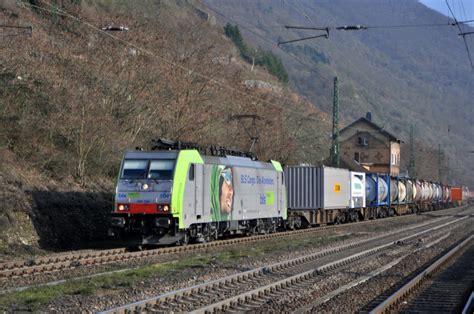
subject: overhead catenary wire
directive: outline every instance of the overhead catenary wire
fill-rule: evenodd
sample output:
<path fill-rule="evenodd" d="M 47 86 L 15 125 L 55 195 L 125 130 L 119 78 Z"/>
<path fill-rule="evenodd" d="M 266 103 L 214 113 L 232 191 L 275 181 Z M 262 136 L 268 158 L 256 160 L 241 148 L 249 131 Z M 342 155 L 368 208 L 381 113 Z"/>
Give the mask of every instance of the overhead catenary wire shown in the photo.
<path fill-rule="evenodd" d="M 266 38 L 251 30 L 251 27 L 248 26 L 238 22 L 221 12 L 209 6 L 204 4 L 201 2 L 202 5 L 208 10 L 214 13 L 219 16 L 223 17 L 226 20 L 234 23 L 243 29 L 249 32 L 264 41 L 271 44 L 273 48 L 274 47 L 278 49 L 283 53 L 300 64 L 304 66 L 313 74 L 317 76 L 323 80 L 327 80 L 327 78 L 322 76 L 318 71 L 313 70 L 314 65 L 308 63 L 300 58 L 294 54 L 286 50 L 281 48 L 279 42 L 274 42 Z M 303 14 L 293 6 L 290 6 L 285 0 L 285 4 L 294 9 L 300 14 Z M 314 23 L 314 21 L 307 15 L 304 17 L 310 21 L 310 22 Z M 316 121 L 318 119 L 310 119 Z"/>
<path fill-rule="evenodd" d="M 262 103 L 294 114 L 302 117 L 316 121 L 320 121 L 319 119 L 308 116 L 307 114 L 278 105 L 269 101 L 245 92 L 224 83 L 212 77 L 203 74 L 185 66 L 178 64 L 159 55 L 145 48 L 141 47 L 134 43 L 125 40 L 117 36 L 103 30 L 88 22 L 84 21 L 77 17 L 59 8 L 44 0 L 41 1 L 55 9 L 52 10 L 28 3 L 23 3 L 23 5 L 53 13 L 73 19 L 104 35 L 121 42 L 142 52 L 157 58 L 167 64 L 181 69 L 186 71 L 190 74 L 193 74 L 201 78 L 227 89 Z"/>
<path fill-rule="evenodd" d="M 474 21 L 474 20 L 466 20 L 466 15 L 463 22 L 456 20 L 453 22 L 448 21 L 444 23 L 409 24 L 387 25 L 346 25 L 342 26 L 320 27 L 299 26 L 281 25 L 282 26 L 273 25 L 267 27 L 280 27 L 304 30 L 319 30 L 326 31 L 326 34 L 319 35 L 296 39 L 278 42 L 277 47 L 281 49 L 280 45 L 306 40 L 318 38 L 329 38 L 329 30 L 342 30 L 346 31 L 355 30 L 366 30 L 385 29 L 408 28 L 440 27 L 465 25 Z M 300 12 L 296 7 L 284 1 L 284 3 L 312 22 L 313 22 L 309 16 Z M 256 36 L 268 42 L 267 38 L 263 38 L 248 27 L 240 26 Z M 233 20 L 223 14 L 207 6 L 205 7 L 229 20 Z M 297 60 L 306 66 L 310 66 L 300 59 Z M 468 55 L 471 65 L 474 69 L 471 58 L 470 53 Z M 464 39 L 467 51 L 469 50 L 465 37 Z M 288 54 L 283 48 L 282 51 Z M 296 61 L 296 56 L 289 54 L 294 57 Z M 459 33 L 463 34 L 462 29 Z"/>
<path fill-rule="evenodd" d="M 466 9 L 465 11 L 464 2 L 461 0 L 460 1 L 460 6 L 462 10 L 463 14 L 462 16 L 464 21 L 465 20 L 467 19 Z M 468 32 L 468 33 L 467 35 L 473 34 L 471 33 L 473 32 Z M 463 24 L 464 27 L 467 27 L 465 26 L 467 25 Z M 472 45 L 472 41 L 470 41 L 471 43 Z M 466 34 L 466 31 L 465 32 Z"/>
<path fill-rule="evenodd" d="M 284 27 L 287 29 L 308 30 L 312 30 L 325 31 L 325 34 L 307 37 L 284 41 L 278 42 L 278 46 L 285 44 L 325 37 L 327 39 L 329 38 L 329 34 L 330 30 L 349 31 L 367 30 L 371 29 L 394 28 L 405 28 L 422 27 L 445 26 L 454 26 L 458 24 L 467 23 L 471 21 L 456 22 L 454 23 L 439 23 L 427 24 L 387 25 L 363 26 L 365 25 L 348 25 L 328 27 L 317 27 L 299 26 L 285 25 Z"/>
<path fill-rule="evenodd" d="M 307 67 L 308 69 L 309 70 L 318 75 L 320 75 L 319 73 L 313 70 L 312 69 L 313 65 L 311 65 L 304 61 L 302 59 L 295 55 L 285 50 L 278 46 L 278 42 L 275 42 L 264 37 L 253 31 L 252 31 L 251 27 L 249 27 L 238 22 L 219 11 L 203 4 L 209 11 L 211 11 L 227 20 L 232 22 L 239 26 L 241 28 L 247 31 L 255 36 L 260 39 L 272 45 L 272 47 L 275 47 L 281 51 L 281 52 L 290 57 L 302 65 Z M 257 28 L 256 26 L 253 28 Z M 280 26 L 278 27 L 282 27 L 284 26 Z"/>
<path fill-rule="evenodd" d="M 375 29 L 380 29 L 403 28 L 413 28 L 434 27 L 455 26 L 455 23 L 449 21 L 444 23 L 438 23 L 416 24 L 409 24 L 387 25 L 370 25 L 366 28 Z M 320 30 L 324 30 L 328 28 L 333 30 L 342 27 L 340 26 L 317 27 L 305 26 L 294 26 L 278 24 L 271 25 L 269 24 L 259 24 L 259 26 L 249 27 L 257 29 L 266 28 L 295 28 L 303 30 L 304 29 L 313 30 L 315 29 Z M 473 23 L 474 20 L 463 20 L 457 22 L 460 24 L 466 24 Z M 449 16 L 447 20 L 450 20 Z"/>
<path fill-rule="evenodd" d="M 320 30 L 324 31 L 331 30 L 360 30 L 379 29 L 402 28 L 410 28 L 433 27 L 452 26 L 456 26 L 462 24 L 467 24 L 473 22 L 474 20 L 467 20 L 465 21 L 459 21 L 444 23 L 419 24 L 411 24 L 389 25 L 362 25 L 358 24 L 354 25 L 330 26 L 325 27 L 319 26 L 310 27 L 308 26 L 286 25 L 281 26 L 288 29 L 309 30 Z"/>
<path fill-rule="evenodd" d="M 448 0 L 445 0 L 448 8 L 451 13 L 453 18 L 455 22 L 455 24 L 458 28 L 461 35 L 463 32 L 463 31 L 455 16 L 455 15 L 449 4 Z M 465 36 L 462 36 L 466 49 L 469 60 L 471 67 L 472 70 L 474 70 L 474 67 L 470 52 L 469 47 L 466 40 Z"/>
<path fill-rule="evenodd" d="M 301 41 L 306 40 L 315 39 L 324 37 L 324 38 L 328 39 L 329 36 L 327 32 L 326 34 L 324 34 L 313 36 L 303 38 L 292 40 L 285 41 L 279 42 L 278 41 L 278 46 L 285 44 Z"/>
<path fill-rule="evenodd" d="M 465 20 L 467 17 L 466 12 L 463 1 L 461 1 L 463 0 L 459 1 L 459 5 L 460 9 L 463 14 L 462 13 L 462 18 Z"/>

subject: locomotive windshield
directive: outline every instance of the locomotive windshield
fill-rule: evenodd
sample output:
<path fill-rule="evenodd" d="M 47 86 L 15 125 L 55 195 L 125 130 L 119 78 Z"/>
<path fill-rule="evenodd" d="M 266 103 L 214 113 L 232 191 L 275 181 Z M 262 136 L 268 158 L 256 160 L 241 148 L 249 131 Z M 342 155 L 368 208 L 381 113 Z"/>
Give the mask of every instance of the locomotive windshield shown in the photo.
<path fill-rule="evenodd" d="M 121 179 L 143 179 L 166 180 L 172 180 L 175 160 L 133 160 L 128 159 L 124 160 L 121 175 Z"/>
<path fill-rule="evenodd" d="M 150 163 L 149 171 L 148 176 L 149 179 L 166 180 L 172 180 L 173 176 L 174 165 L 175 161 L 173 160 L 151 160 Z"/>
<path fill-rule="evenodd" d="M 124 160 L 121 177 L 123 179 L 144 179 L 146 176 L 148 161 L 146 160 Z"/>

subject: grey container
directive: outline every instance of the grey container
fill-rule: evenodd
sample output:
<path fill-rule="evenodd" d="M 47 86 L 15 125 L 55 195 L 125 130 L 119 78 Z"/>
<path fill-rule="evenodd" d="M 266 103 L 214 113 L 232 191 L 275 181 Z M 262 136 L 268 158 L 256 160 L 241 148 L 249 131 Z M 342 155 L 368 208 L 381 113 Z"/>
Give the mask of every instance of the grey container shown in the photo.
<path fill-rule="evenodd" d="M 346 169 L 323 167 L 299 166 L 285 167 L 285 176 L 287 191 L 287 196 L 288 208 L 294 210 L 329 209 L 338 209 L 349 208 L 350 202 L 350 171 Z"/>

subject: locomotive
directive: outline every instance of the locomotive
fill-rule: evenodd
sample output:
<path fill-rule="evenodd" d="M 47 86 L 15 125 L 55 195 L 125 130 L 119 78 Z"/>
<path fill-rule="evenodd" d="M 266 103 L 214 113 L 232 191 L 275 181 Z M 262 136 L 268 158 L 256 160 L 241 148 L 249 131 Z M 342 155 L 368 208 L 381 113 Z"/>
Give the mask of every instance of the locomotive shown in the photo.
<path fill-rule="evenodd" d="M 261 162 L 241 152 L 239 157 L 233 152 L 213 149 L 213 156 L 204 155 L 196 149 L 179 149 L 175 150 L 141 151 L 129 151 L 125 153 L 121 166 L 116 189 L 115 206 L 110 223 L 109 235 L 122 237 L 142 245 L 151 245 L 186 244 L 191 240 L 195 242 L 211 241 L 228 234 L 252 234 L 274 232 L 283 226 L 287 217 L 285 184 L 283 178 L 283 169 L 278 161 Z M 159 140 L 160 148 L 174 147 L 170 141 Z"/>
<path fill-rule="evenodd" d="M 259 161 L 250 153 L 231 151 L 218 147 L 205 148 L 195 144 L 170 141 L 159 139 L 151 151 L 136 150 L 125 152 L 117 181 L 114 209 L 110 218 L 109 235 L 120 238 L 138 245 L 160 245 L 185 244 L 189 242 L 207 242 L 229 235 L 253 235 L 334 223 L 342 223 L 446 208 L 466 203 L 469 193 L 467 187 L 449 187 L 439 183 L 375 173 L 356 172 L 341 168 L 302 166 L 289 166 L 284 169 L 279 162 L 272 160 L 265 162 Z"/>

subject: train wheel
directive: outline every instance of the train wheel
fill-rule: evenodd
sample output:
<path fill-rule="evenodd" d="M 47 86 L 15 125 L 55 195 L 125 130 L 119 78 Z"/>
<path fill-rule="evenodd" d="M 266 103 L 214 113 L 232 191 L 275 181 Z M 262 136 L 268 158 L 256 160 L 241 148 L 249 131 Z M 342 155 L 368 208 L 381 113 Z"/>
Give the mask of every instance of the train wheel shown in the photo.
<path fill-rule="evenodd" d="M 345 219 L 344 214 L 338 214 L 336 217 L 335 221 L 333 222 L 336 224 L 341 224 L 345 222 Z"/>
<path fill-rule="evenodd" d="M 176 244 L 179 246 L 184 246 L 188 244 L 189 244 L 190 238 L 187 232 L 186 232 L 182 239 L 177 242 Z"/>

